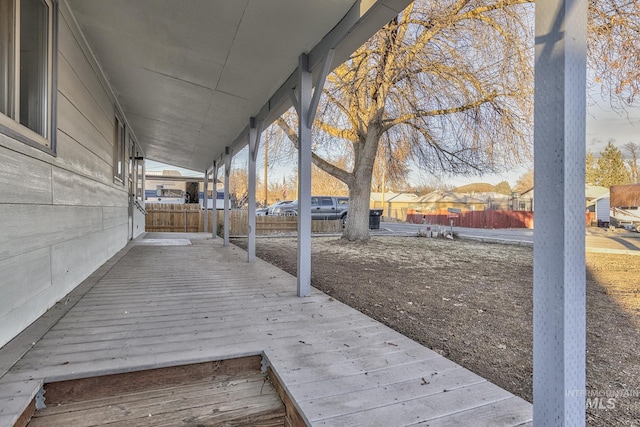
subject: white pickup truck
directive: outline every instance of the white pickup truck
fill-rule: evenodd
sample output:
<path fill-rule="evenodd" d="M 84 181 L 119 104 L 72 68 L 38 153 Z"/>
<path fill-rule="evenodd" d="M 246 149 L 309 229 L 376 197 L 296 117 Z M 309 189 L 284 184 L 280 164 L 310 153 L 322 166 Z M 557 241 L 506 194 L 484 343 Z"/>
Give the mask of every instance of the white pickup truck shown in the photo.
<path fill-rule="evenodd" d="M 345 196 L 311 196 L 311 211 L 312 219 L 345 219 L 347 215 L 349 198 Z M 291 215 L 298 215 L 298 201 L 296 200 L 288 204 L 281 204 L 276 206 L 268 212 L 268 215 L 278 215 L 282 216 Z"/>

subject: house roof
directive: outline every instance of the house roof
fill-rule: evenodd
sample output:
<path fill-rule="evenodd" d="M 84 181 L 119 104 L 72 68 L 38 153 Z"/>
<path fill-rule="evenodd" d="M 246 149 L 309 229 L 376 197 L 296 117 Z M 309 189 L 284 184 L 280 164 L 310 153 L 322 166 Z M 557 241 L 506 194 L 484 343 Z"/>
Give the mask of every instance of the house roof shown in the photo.
<path fill-rule="evenodd" d="M 384 201 L 387 202 L 407 203 L 414 202 L 418 199 L 418 196 L 412 193 L 404 193 L 388 192 L 384 192 Z M 382 202 L 383 199 L 382 196 L 383 193 L 379 192 L 372 192 L 370 196 L 370 200 L 374 202 Z"/>
<path fill-rule="evenodd" d="M 330 49 L 334 52 L 331 69 L 341 63 L 359 46 L 409 4 L 410 0 L 281 0 L 273 1 L 251 0 L 68 0 L 70 11 L 62 16 L 77 21 L 93 55 L 115 93 L 116 98 L 146 158 L 193 170 L 204 171 L 229 148 L 233 154 L 246 146 L 250 117 L 270 123 L 292 105 L 291 93 L 297 82 L 297 70 L 300 54 L 308 53 L 309 69 L 318 77 Z"/>
<path fill-rule="evenodd" d="M 490 192 L 477 192 L 471 193 L 471 196 L 486 201 L 490 199 L 494 201 L 501 200 L 509 200 L 510 196 L 500 193 L 492 191 Z"/>
<path fill-rule="evenodd" d="M 476 204 L 483 204 L 487 202 L 482 199 L 466 194 L 462 193 L 435 191 L 433 192 L 421 197 L 416 201 L 419 203 L 453 203 Z"/>
<path fill-rule="evenodd" d="M 587 200 L 589 200 L 599 198 L 604 195 L 608 195 L 609 191 L 609 188 L 605 187 L 586 184 L 585 187 L 585 195 Z"/>

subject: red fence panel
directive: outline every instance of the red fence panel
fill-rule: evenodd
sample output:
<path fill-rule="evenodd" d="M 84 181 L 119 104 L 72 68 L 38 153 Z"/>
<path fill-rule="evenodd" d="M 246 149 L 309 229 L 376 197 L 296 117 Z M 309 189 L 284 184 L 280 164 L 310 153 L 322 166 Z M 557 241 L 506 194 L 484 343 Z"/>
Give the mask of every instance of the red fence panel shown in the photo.
<path fill-rule="evenodd" d="M 449 218 L 449 213 L 437 212 L 422 214 L 415 213 L 407 215 L 406 221 L 410 223 L 420 224 L 443 225 L 450 226 L 450 219 L 454 219 L 454 226 L 473 228 L 493 228 L 497 229 L 504 228 L 533 228 L 533 211 L 492 210 L 485 211 L 467 211 L 460 214 L 458 218 Z"/>
<path fill-rule="evenodd" d="M 588 227 L 592 226 L 592 223 L 596 221 L 596 216 L 595 212 L 586 212 L 586 226 Z"/>

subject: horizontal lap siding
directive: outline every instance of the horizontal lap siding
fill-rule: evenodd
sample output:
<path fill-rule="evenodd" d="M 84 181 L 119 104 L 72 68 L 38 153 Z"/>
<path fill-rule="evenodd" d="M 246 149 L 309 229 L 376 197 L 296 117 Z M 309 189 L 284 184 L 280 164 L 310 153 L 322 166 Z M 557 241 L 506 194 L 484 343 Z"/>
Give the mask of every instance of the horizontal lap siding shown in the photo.
<path fill-rule="evenodd" d="M 58 33 L 58 55 L 57 156 L 52 156 L 0 134 L 0 275 L 0 325 L 0 347 L 7 342 L 74 288 L 127 243 L 128 203 L 126 189 L 113 181 L 113 150 L 114 108 L 109 94 L 95 71 L 97 67 L 85 55 L 71 16 L 61 4 Z"/>

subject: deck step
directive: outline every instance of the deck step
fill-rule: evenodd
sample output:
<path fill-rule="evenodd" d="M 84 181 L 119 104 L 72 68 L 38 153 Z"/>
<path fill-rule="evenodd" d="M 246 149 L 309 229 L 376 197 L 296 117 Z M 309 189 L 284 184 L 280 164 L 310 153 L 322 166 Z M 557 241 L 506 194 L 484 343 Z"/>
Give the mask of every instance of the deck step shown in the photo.
<path fill-rule="evenodd" d="M 51 427 L 64 426 L 86 427 L 103 425 L 116 426 L 246 426 L 283 426 L 285 421 L 285 408 L 274 387 L 265 373 L 260 372 L 259 358 L 243 358 L 230 361 L 220 361 L 71 380 L 45 384 L 45 408 L 36 410 L 28 426 L 34 427 L 43 426 Z"/>

